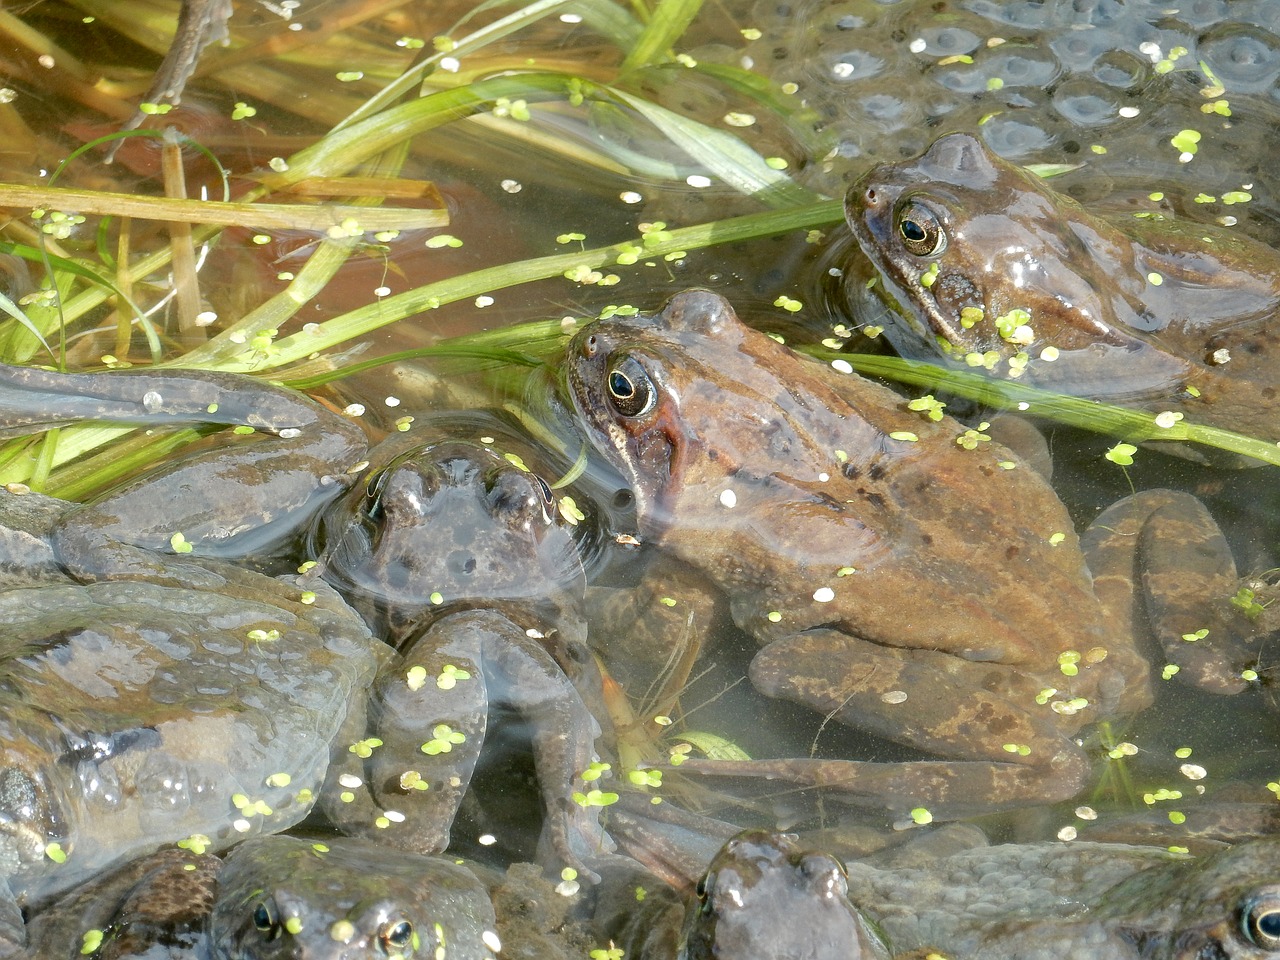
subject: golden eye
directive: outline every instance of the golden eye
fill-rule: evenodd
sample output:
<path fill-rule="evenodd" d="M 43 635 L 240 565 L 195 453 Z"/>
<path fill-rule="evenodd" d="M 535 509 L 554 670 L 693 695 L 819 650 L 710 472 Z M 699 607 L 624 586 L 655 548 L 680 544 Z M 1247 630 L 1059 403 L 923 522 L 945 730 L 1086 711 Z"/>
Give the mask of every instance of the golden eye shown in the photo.
<path fill-rule="evenodd" d="M 411 956 L 414 944 L 414 926 L 409 920 L 390 921 L 384 924 L 378 934 L 379 943 L 384 953 L 404 957 Z"/>
<path fill-rule="evenodd" d="M 256 929 L 262 933 L 267 941 L 276 940 L 281 934 L 282 928 L 279 918 L 277 908 L 272 900 L 263 900 L 258 903 L 253 912 L 252 918 Z"/>
<path fill-rule="evenodd" d="M 1243 933 L 1252 944 L 1266 951 L 1280 951 L 1280 897 L 1273 891 L 1257 893 L 1246 901 L 1242 911 L 1241 922 Z"/>
<path fill-rule="evenodd" d="M 917 201 L 908 201 L 901 206 L 896 215 L 898 232 L 904 246 L 912 254 L 919 257 L 932 257 L 940 255 L 946 248 L 947 244 L 946 234 L 937 215 L 925 205 Z"/>
<path fill-rule="evenodd" d="M 641 364 L 634 357 L 626 356 L 612 365 L 607 376 L 607 389 L 613 405 L 619 414 L 626 417 L 639 417 L 649 412 L 656 403 L 656 390 L 650 377 Z"/>

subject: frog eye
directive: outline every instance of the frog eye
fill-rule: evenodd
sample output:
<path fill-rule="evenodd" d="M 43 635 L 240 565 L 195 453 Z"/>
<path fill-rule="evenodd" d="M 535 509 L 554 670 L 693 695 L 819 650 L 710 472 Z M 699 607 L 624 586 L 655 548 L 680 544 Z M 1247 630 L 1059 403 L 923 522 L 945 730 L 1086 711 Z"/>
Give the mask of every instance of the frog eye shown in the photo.
<path fill-rule="evenodd" d="M 1280 950 L 1280 897 L 1274 892 L 1256 893 L 1245 902 L 1241 917 L 1242 930 L 1246 938 L 1257 947 L 1270 951 Z"/>
<path fill-rule="evenodd" d="M 709 891 L 715 884 L 714 874 L 706 874 L 698 880 L 695 889 L 695 893 L 701 905 L 701 915 L 705 917 L 711 915 L 714 910 L 714 905 L 709 895 Z"/>
<path fill-rule="evenodd" d="M 656 390 L 650 377 L 641 364 L 634 357 L 626 356 L 612 365 L 607 376 L 607 387 L 613 406 L 624 417 L 639 417 L 649 412 L 656 403 Z"/>
<path fill-rule="evenodd" d="M 947 247 L 947 237 L 939 219 L 933 211 L 919 201 L 907 201 L 896 214 L 898 232 L 903 244 L 910 253 L 920 257 L 931 257 L 940 255 Z"/>
<path fill-rule="evenodd" d="M 263 900 L 258 903 L 253 912 L 252 917 L 255 928 L 264 935 L 265 939 L 269 941 L 277 939 L 280 935 L 283 928 L 281 924 L 276 906 L 272 900 Z"/>
<path fill-rule="evenodd" d="M 384 924 L 379 931 L 378 940 L 383 952 L 389 955 L 407 956 L 411 954 L 415 940 L 413 924 L 407 920 L 402 919 L 397 921 L 390 921 Z"/>
<path fill-rule="evenodd" d="M 383 468 L 369 475 L 365 482 L 365 510 L 373 520 L 380 519 L 382 504 L 382 494 L 390 472 L 390 468 Z"/>
<path fill-rule="evenodd" d="M 809 883 L 810 887 L 821 896 L 839 898 L 847 896 L 847 872 L 843 864 L 835 858 L 824 854 L 807 854 L 800 861 L 799 870 Z"/>
<path fill-rule="evenodd" d="M 534 482 L 541 496 L 545 508 L 552 508 L 555 504 L 555 497 L 550 487 L 543 478 L 536 475 L 531 475 L 531 478 Z"/>

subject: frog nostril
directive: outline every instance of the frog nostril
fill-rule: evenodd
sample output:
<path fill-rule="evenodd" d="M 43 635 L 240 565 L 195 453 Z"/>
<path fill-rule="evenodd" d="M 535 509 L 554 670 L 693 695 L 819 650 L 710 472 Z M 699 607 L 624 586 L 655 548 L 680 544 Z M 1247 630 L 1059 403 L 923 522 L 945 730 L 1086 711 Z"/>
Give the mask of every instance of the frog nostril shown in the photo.
<path fill-rule="evenodd" d="M 596 335 L 590 335 L 585 340 L 583 346 L 583 353 L 585 358 L 589 360 L 594 358 L 598 351 L 598 341 Z"/>
<path fill-rule="evenodd" d="M 874 206 L 878 201 L 878 196 L 876 190 L 873 188 L 868 188 L 865 193 L 864 197 L 864 201 L 867 206 Z"/>

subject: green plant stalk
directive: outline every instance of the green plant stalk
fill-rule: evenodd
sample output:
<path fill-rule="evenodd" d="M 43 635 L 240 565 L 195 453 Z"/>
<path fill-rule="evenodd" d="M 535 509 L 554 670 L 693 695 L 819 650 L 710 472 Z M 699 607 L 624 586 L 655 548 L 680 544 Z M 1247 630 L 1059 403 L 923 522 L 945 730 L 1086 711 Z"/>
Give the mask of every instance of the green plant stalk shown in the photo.
<path fill-rule="evenodd" d="M 236 226 L 253 226 L 269 229 L 292 229 L 324 231 L 348 218 L 357 219 L 364 230 L 439 228 L 448 224 L 448 212 L 436 209 L 400 208 L 373 208 L 349 204 L 272 204 L 229 202 L 199 199 L 180 199 L 52 187 L 28 187 L 0 183 L 0 207 L 21 209 L 42 208 L 83 214 L 125 216 L 141 219 Z"/>
<path fill-rule="evenodd" d="M 342 176 L 360 163 L 426 131 L 485 108 L 499 98 L 535 100 L 568 98 L 572 79 L 560 74 L 526 73 L 480 80 L 463 87 L 439 91 L 387 109 L 371 117 L 335 130 L 316 143 L 289 158 L 287 170 L 263 176 L 263 190 L 272 191 L 309 178 Z"/>
<path fill-rule="evenodd" d="M 702 0 L 660 0 L 650 17 L 642 33 L 629 50 L 620 69 L 623 74 L 652 63 L 667 56 L 673 45 L 681 38 L 702 7 Z"/>
<path fill-rule="evenodd" d="M 1167 428 L 1156 425 L 1156 413 L 1099 403 L 1088 399 L 1059 394 L 1007 380 L 997 380 L 978 374 L 955 370 L 923 362 L 878 355 L 841 353 L 824 348 L 803 346 L 796 349 L 823 361 L 844 360 L 858 372 L 933 390 L 942 390 L 998 409 L 1012 410 L 1136 443 L 1155 441 L 1192 442 L 1253 458 L 1264 463 L 1280 466 L 1280 445 L 1222 429 L 1181 420 Z"/>
<path fill-rule="evenodd" d="M 248 349 L 223 333 L 171 364 L 247 372 L 275 368 L 444 304 L 528 282 L 561 276 L 582 266 L 594 270 L 617 265 L 619 256 L 638 254 L 641 260 L 800 229 L 810 229 L 843 221 L 842 202 L 831 200 L 794 208 L 750 215 L 674 230 L 662 242 L 645 245 L 643 238 L 579 252 L 553 255 L 473 271 L 410 290 L 331 319 L 313 329 L 289 335 L 276 342 L 269 357 Z M 242 336 L 249 331 L 239 323 L 231 329 Z"/>

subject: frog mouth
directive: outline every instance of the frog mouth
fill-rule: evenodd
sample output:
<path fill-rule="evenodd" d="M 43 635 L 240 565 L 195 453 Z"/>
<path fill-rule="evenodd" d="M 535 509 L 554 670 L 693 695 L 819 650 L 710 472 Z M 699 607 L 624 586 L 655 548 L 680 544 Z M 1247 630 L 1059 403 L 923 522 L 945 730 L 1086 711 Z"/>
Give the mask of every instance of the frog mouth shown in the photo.
<path fill-rule="evenodd" d="M 845 201 L 845 215 L 848 226 L 862 253 L 875 268 L 879 281 L 880 297 L 897 317 L 902 319 L 917 337 L 926 338 L 932 333 L 933 321 L 918 309 L 912 295 L 900 281 L 899 272 L 885 253 L 891 243 L 890 232 L 893 208 L 901 191 L 870 182 L 867 178 L 862 178 L 850 188 Z M 917 291 L 923 294 L 923 288 L 916 284 Z"/>

